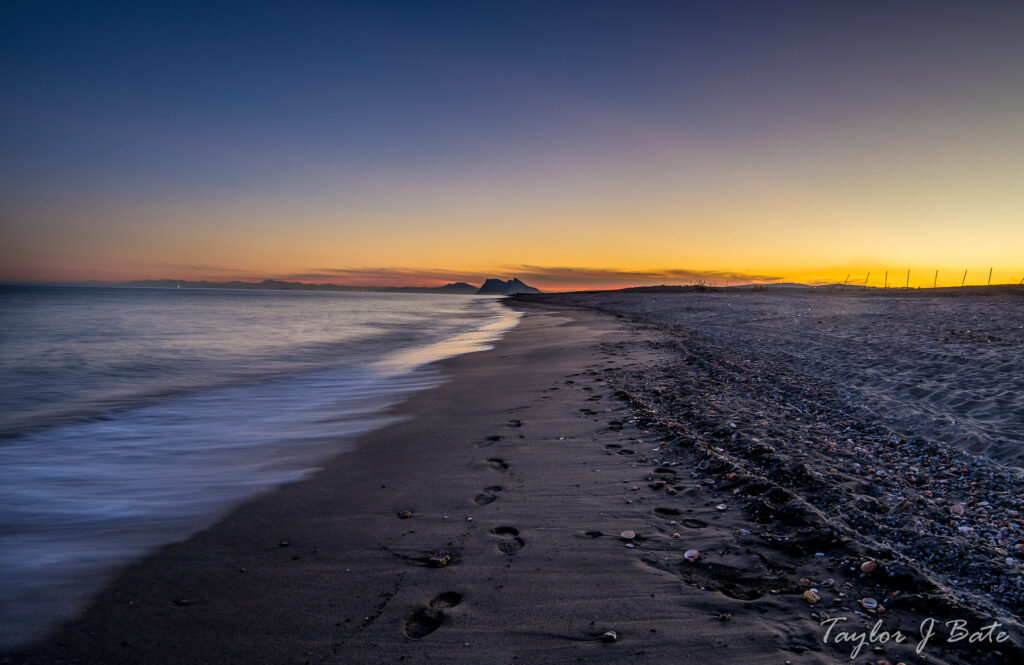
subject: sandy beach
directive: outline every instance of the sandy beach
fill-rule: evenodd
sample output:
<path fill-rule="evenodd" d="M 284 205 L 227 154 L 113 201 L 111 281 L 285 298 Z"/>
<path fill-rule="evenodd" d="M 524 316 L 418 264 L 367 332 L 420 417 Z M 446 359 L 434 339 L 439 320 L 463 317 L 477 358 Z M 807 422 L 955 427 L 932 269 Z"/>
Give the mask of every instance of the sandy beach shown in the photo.
<path fill-rule="evenodd" d="M 761 344 L 745 343 L 718 334 L 735 328 L 721 303 L 670 296 L 533 296 L 511 303 L 527 315 L 494 349 L 443 362 L 450 382 L 412 397 L 398 409 L 403 421 L 363 437 L 354 451 L 336 457 L 311 479 L 282 487 L 240 507 L 214 526 L 130 566 L 75 620 L 28 650 L 3 656 L 10 663 L 741 663 L 1021 663 L 1022 569 L 1019 469 L 991 462 L 929 432 L 910 437 L 895 414 L 899 388 L 885 411 L 849 400 L 850 382 L 813 364 L 827 352 L 778 356 L 771 335 L 793 336 L 789 328 L 766 324 Z M 1016 411 L 1001 425 L 977 416 L 968 432 L 1007 439 L 973 446 L 1011 458 Z M 973 635 L 997 620 L 1008 639 L 951 640 L 945 623 L 961 619 Z M 841 640 L 839 632 L 869 631 L 880 620 L 882 630 L 904 632 L 903 639 Z M 1020 334 L 1007 329 L 1007 372 L 1019 381 Z M 721 326 L 715 334 L 675 315 L 690 307 Z M 921 644 L 920 625 L 933 617 L 935 635 Z M 851 376 L 861 370 L 845 355 L 840 363 Z"/>

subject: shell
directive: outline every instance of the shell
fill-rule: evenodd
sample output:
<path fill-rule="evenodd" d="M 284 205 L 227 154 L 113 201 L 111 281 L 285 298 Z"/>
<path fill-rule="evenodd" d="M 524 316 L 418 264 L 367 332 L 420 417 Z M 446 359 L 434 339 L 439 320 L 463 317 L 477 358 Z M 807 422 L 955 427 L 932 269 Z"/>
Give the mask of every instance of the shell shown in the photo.
<path fill-rule="evenodd" d="M 700 554 L 698 550 L 694 549 L 690 549 L 692 550 L 687 550 L 684 554 L 685 559 L 691 562 L 695 561 L 700 558 Z"/>
<path fill-rule="evenodd" d="M 633 540 L 636 536 L 635 532 L 631 530 L 625 530 L 620 533 L 620 537 L 625 540 Z"/>
<path fill-rule="evenodd" d="M 876 610 L 879 605 L 878 601 L 873 598 L 867 597 L 859 601 L 862 607 L 869 610 Z"/>

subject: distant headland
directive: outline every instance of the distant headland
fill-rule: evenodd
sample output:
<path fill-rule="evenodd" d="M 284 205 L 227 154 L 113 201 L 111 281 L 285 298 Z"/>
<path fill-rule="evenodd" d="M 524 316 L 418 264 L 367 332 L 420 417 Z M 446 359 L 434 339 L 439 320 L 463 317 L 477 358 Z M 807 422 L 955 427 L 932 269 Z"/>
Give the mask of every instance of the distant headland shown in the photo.
<path fill-rule="evenodd" d="M 239 289 L 262 290 L 299 290 L 398 293 L 450 294 L 469 295 L 512 295 L 526 293 L 542 293 L 539 289 L 529 286 L 516 278 L 506 281 L 494 278 L 488 279 L 480 287 L 464 282 L 455 282 L 436 287 L 343 285 L 328 283 L 319 284 L 266 279 L 259 282 L 237 281 L 216 282 L 207 280 L 195 281 L 166 279 L 138 280 L 123 282 L 108 282 L 92 281 L 75 284 L 83 286 L 111 286 L 165 288 Z"/>

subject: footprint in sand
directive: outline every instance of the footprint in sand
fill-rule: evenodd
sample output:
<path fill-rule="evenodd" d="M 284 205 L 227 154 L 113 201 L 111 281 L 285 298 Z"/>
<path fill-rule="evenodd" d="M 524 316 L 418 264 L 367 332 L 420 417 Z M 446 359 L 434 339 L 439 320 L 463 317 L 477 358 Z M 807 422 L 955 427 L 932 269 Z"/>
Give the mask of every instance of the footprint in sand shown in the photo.
<path fill-rule="evenodd" d="M 484 441 L 478 442 L 476 445 L 479 447 L 487 447 L 492 446 L 501 441 L 504 440 L 504 437 L 500 435 L 492 435 L 487 437 Z"/>
<path fill-rule="evenodd" d="M 514 419 L 516 420 L 511 420 L 506 423 L 507 427 L 514 429 L 522 427 L 523 423 L 521 420 Z"/>
<path fill-rule="evenodd" d="M 408 638 L 418 640 L 430 635 L 442 625 L 444 620 L 444 614 L 442 610 L 454 607 L 461 603 L 462 595 L 456 592 L 445 592 L 431 600 L 428 607 L 419 608 L 406 622 L 404 628 L 404 633 Z"/>
<path fill-rule="evenodd" d="M 493 485 L 484 488 L 483 492 L 479 494 L 474 498 L 474 502 L 478 505 L 487 505 L 494 502 L 499 497 L 494 493 L 502 491 L 502 486 L 498 485 Z"/>
<path fill-rule="evenodd" d="M 492 529 L 491 533 L 501 539 L 497 546 L 500 551 L 507 555 L 512 556 L 517 554 L 525 545 L 524 540 L 519 537 L 519 533 L 516 528 L 508 526 L 503 526 Z"/>
<path fill-rule="evenodd" d="M 506 471 L 510 466 L 501 458 L 488 458 L 487 463 L 490 468 L 494 470 L 501 471 Z"/>

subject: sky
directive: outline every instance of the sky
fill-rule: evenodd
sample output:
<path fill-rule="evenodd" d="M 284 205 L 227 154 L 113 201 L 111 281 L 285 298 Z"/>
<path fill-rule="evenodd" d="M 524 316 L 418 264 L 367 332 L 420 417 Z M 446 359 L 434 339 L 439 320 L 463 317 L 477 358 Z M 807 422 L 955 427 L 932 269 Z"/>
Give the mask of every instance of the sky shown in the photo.
<path fill-rule="evenodd" d="M 1024 272 L 1024 2 L 513 2 L 63 3 L 10 0 L 0 10 L 0 280 L 53 282 L 144 279 L 287 280 L 374 285 L 430 285 L 515 276 L 548 290 L 666 283 L 865 280 L 927 286 L 959 284 L 966 269 L 969 283 L 1018 283 Z"/>

